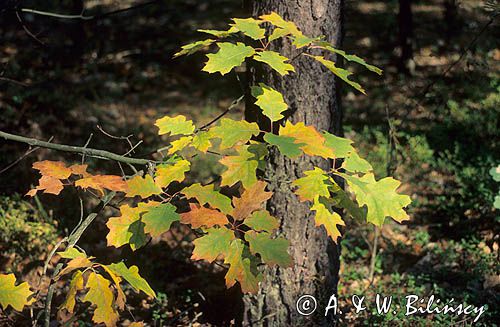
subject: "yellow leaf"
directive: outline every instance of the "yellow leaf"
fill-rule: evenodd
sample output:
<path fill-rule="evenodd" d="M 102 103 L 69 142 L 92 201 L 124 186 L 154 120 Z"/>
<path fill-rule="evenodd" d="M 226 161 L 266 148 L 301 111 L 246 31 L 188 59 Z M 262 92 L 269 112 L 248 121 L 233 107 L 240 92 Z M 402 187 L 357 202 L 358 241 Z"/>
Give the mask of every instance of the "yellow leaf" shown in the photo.
<path fill-rule="evenodd" d="M 91 271 L 86 286 L 89 290 L 84 299 L 84 300 L 92 303 L 95 307 L 93 318 L 94 323 L 104 323 L 108 327 L 116 326 L 119 317 L 117 312 L 113 309 L 114 296 L 112 291 L 110 288 L 110 282 L 102 276 Z"/>
<path fill-rule="evenodd" d="M 190 144 L 193 138 L 192 136 L 184 136 L 177 140 L 171 142 L 171 147 L 168 151 L 167 153 L 170 154 L 174 154 L 174 153 L 183 149 L 188 145 Z"/>
<path fill-rule="evenodd" d="M 163 191 L 158 185 L 156 185 L 152 177 L 147 173 L 144 178 L 138 175 L 135 176 L 131 179 L 127 181 L 128 188 L 127 195 L 128 197 L 139 196 L 142 198 L 146 198 L 152 195 L 159 194 Z"/>
<path fill-rule="evenodd" d="M 146 205 L 135 207 L 131 207 L 126 204 L 120 207 L 121 217 L 111 217 L 106 224 L 109 230 L 107 237 L 107 242 L 108 246 L 120 247 L 126 244 L 130 244 L 131 249 L 134 250 L 146 244 L 146 236 L 144 232 L 144 223 L 140 221 L 141 214 L 147 212 L 147 207 Z"/>
<path fill-rule="evenodd" d="M 70 283 L 69 290 L 65 300 L 60 307 L 60 311 L 62 309 L 66 309 L 69 313 L 73 313 L 75 304 L 76 304 L 76 300 L 75 298 L 78 291 L 83 289 L 84 285 L 83 286 L 84 282 L 83 275 L 81 271 L 76 271 L 73 275 L 72 279 Z"/>
<path fill-rule="evenodd" d="M 322 225 L 326 228 L 327 233 L 332 239 L 336 244 L 341 234 L 338 229 L 337 225 L 345 226 L 345 224 L 341 217 L 337 212 L 333 211 L 331 207 L 327 206 L 325 199 L 321 199 L 317 195 L 314 200 L 313 206 L 311 206 L 311 210 L 316 211 L 315 220 L 315 225 L 318 226 Z"/>
<path fill-rule="evenodd" d="M 60 271 L 56 278 L 60 278 L 60 277 L 73 271 L 77 269 L 90 267 L 94 264 L 86 257 L 76 257 L 68 262 L 65 268 Z"/>
<path fill-rule="evenodd" d="M 125 295 L 120 285 L 121 279 L 119 276 L 117 276 L 115 272 L 108 268 L 108 266 L 104 265 L 100 265 L 109 275 L 113 281 L 114 282 L 117 293 L 116 301 L 115 301 L 117 306 L 120 310 L 124 310 L 126 299 Z"/>
<path fill-rule="evenodd" d="M 245 188 L 249 188 L 257 181 L 256 172 L 258 165 L 258 161 L 254 159 L 255 154 L 248 151 L 248 146 L 242 146 L 237 149 L 239 155 L 231 156 L 226 156 L 220 159 L 219 162 L 228 168 L 221 174 L 222 179 L 221 186 L 228 185 L 226 186 L 231 186 L 240 181 Z"/>
<path fill-rule="evenodd" d="M 193 133 L 195 128 L 191 120 L 186 120 L 186 117 L 182 115 L 177 115 L 179 116 L 171 117 L 165 116 L 161 118 L 156 120 L 155 124 L 159 129 L 158 135 L 168 134 L 172 135 L 188 135 Z"/>
<path fill-rule="evenodd" d="M 0 274 L 0 304 L 4 310 L 10 305 L 13 309 L 18 311 L 22 311 L 25 305 L 31 304 L 35 300 L 33 299 L 27 300 L 32 294 L 28 283 L 24 282 L 16 286 L 16 279 L 14 274 Z"/>

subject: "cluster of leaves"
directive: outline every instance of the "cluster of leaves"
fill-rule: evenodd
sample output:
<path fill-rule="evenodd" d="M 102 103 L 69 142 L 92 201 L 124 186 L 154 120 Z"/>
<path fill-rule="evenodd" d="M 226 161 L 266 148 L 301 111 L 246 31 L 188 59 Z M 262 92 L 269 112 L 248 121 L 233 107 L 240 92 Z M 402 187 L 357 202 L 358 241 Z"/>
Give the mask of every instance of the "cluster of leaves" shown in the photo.
<path fill-rule="evenodd" d="M 228 265 L 225 284 L 230 288 L 238 282 L 244 292 L 257 292 L 261 278 L 258 265 L 278 265 L 285 268 L 292 266 L 292 259 L 288 252 L 289 242 L 282 237 L 273 236 L 280 222 L 265 209 L 265 202 L 272 197 L 272 192 L 266 191 L 266 182 L 258 178 L 264 169 L 269 147 L 275 147 L 285 156 L 294 159 L 304 155 L 343 161 L 341 166 L 325 171 L 317 167 L 304 173 L 303 177 L 292 182 L 299 201 L 309 203 L 317 226 L 323 225 L 331 239 L 336 242 L 341 235 L 338 227 L 346 224 L 333 207 L 346 209 L 347 214 L 358 220 L 381 226 L 388 216 L 400 222 L 409 218 L 404 209 L 410 202 L 410 197 L 396 193 L 401 182 L 389 177 L 376 181 L 371 165 L 358 154 L 351 141 L 301 123 L 284 122 L 278 131 L 263 131 L 256 123 L 219 117 L 217 124 L 212 123 L 198 128 L 183 115 L 173 117 L 165 116 L 156 121 L 160 136 L 168 137 L 170 144 L 165 150 L 168 158 L 150 169 L 146 175 L 137 174 L 130 178 L 108 175 L 90 175 L 85 165 L 67 166 L 60 162 L 44 161 L 36 163 L 32 166 L 42 174 L 39 185 L 27 194 L 32 195 L 39 191 L 58 195 L 66 184 L 87 190 L 124 192 L 125 197 L 135 199 L 119 207 L 120 214 L 107 220 L 107 244 L 114 247 L 129 246 L 134 252 L 146 244 L 148 237 L 157 237 L 169 230 L 173 222 L 189 224 L 200 237 L 194 240 L 192 259 L 212 262 L 219 259 Z M 318 38 L 307 37 L 291 22 L 286 21 L 274 12 L 259 18 L 235 19 L 227 31 L 201 30 L 216 37 L 184 46 L 176 56 L 194 53 L 213 44 L 218 45 L 219 51 L 209 55 L 203 71 L 224 74 L 241 65 L 247 57 L 266 64 L 282 75 L 295 71 L 287 57 L 267 49 L 271 42 L 280 38 L 289 38 L 297 49 L 321 49 L 360 64 L 377 73 L 382 71 L 356 56 L 348 55 Z M 94 321 L 114 325 L 117 319 L 116 307 L 122 310 L 125 300 L 119 285 L 122 277 L 134 288 L 154 297 L 153 292 L 137 272 L 137 267 L 127 268 L 123 263 L 106 266 L 95 262 L 84 254 L 73 248 L 60 254 L 70 260 L 58 277 L 74 271 L 68 296 L 62 308 L 72 314 L 76 293 L 83 289 L 86 273 L 88 291 L 83 300 L 95 304 Z M 219 163 L 225 168 L 218 183 L 185 185 L 186 173 L 190 171 L 193 150 L 197 154 L 220 156 Z M 271 122 L 283 121 L 288 106 L 280 92 L 264 84 L 252 86 L 251 92 L 256 104 Z M 351 73 L 322 56 L 312 56 L 304 51 L 303 55 L 313 58 L 360 92 L 365 92 L 359 84 L 349 79 Z M 262 48 L 255 48 L 240 42 L 234 43 L 220 40 L 236 36 L 240 33 L 251 39 L 260 41 Z M 345 181 L 355 197 L 355 202 L 334 180 L 334 175 Z M 239 187 L 239 196 L 229 197 L 222 193 L 224 187 Z M 270 24 L 273 28 L 268 36 L 261 24 Z M 114 285 L 116 297 L 110 288 L 110 284 Z"/>
<path fill-rule="evenodd" d="M 500 182 L 500 165 L 496 166 L 498 167 L 492 167 L 490 170 L 490 174 L 495 182 Z M 500 209 L 500 190 L 498 194 L 498 195 L 495 196 L 494 205 L 495 208 Z"/>

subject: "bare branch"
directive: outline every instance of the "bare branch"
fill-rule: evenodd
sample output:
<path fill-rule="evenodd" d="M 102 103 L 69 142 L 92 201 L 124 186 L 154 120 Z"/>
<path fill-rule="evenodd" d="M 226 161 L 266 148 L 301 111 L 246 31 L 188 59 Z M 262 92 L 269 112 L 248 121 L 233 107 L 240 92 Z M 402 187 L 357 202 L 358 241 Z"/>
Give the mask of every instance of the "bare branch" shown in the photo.
<path fill-rule="evenodd" d="M 129 164 L 145 165 L 156 162 L 152 160 L 127 157 L 118 154 L 103 150 L 82 147 L 51 143 L 8 133 L 0 131 L 0 137 L 5 139 L 28 144 L 34 146 L 46 148 L 60 151 L 76 153 L 102 159 L 112 160 Z"/>

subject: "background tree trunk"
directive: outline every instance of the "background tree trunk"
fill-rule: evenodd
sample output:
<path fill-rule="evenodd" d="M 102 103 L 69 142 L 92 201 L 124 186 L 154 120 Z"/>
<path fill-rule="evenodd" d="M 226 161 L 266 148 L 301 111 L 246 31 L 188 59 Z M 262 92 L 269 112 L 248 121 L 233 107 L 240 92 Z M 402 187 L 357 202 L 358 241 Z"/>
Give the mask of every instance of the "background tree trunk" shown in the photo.
<path fill-rule="evenodd" d="M 398 64 L 399 71 L 406 74 L 410 75 L 414 72 L 413 49 L 413 20 L 411 4 L 412 0 L 399 0 L 399 12 L 398 16 L 399 34 L 399 38 L 400 56 Z"/>
<path fill-rule="evenodd" d="M 303 157 L 293 160 L 284 157 L 277 151 L 271 151 L 265 177 L 269 182 L 269 189 L 275 193 L 268 204 L 268 209 L 273 215 L 281 220 L 281 227 L 278 233 L 291 241 L 290 253 L 294 260 L 294 267 L 286 269 L 266 267 L 264 271 L 264 281 L 258 294 L 244 296 L 244 325 L 284 326 L 307 325 L 322 325 L 327 322 L 322 311 L 330 295 L 337 289 L 340 247 L 336 246 L 327 235 L 323 227 L 316 227 L 308 204 L 300 203 L 294 194 L 289 181 L 303 177 L 303 171 L 312 169 L 316 165 L 326 170 L 331 166 L 331 162 L 315 158 Z M 283 78 L 265 67 L 248 69 L 250 82 L 262 81 L 283 93 L 290 110 L 288 115 L 293 123 L 302 122 L 314 126 L 319 130 L 327 130 L 338 134 L 341 133 L 341 114 L 334 75 L 309 57 L 301 56 L 292 61 L 297 71 Z M 256 0 L 249 3 L 254 16 L 275 11 L 286 19 L 295 22 L 305 35 L 312 36 L 325 35 L 327 41 L 340 46 L 342 29 L 342 0 L 303 0 L 299 1 L 281 0 Z M 296 310 L 296 300 L 303 294 L 314 295 L 318 302 L 318 309 L 314 315 L 307 317 L 300 316 Z M 251 121 L 257 121 L 265 131 L 270 129 L 269 120 L 263 117 L 253 104 L 251 97 L 247 97 L 246 118 Z M 271 50 L 277 51 L 293 59 L 299 52 L 293 49 L 288 40 L 277 41 Z"/>

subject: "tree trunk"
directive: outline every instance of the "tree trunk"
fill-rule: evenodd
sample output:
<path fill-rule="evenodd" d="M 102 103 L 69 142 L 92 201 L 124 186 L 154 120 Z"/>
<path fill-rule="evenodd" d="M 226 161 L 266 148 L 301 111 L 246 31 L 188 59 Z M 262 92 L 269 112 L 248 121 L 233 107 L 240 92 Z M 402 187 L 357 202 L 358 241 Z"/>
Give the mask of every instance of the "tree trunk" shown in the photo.
<path fill-rule="evenodd" d="M 258 295 L 244 295 L 243 325 L 285 326 L 308 325 L 323 325 L 332 320 L 332 316 L 324 318 L 324 308 L 331 294 L 336 293 L 338 277 L 340 248 L 328 237 L 323 227 L 316 227 L 308 204 L 299 202 L 297 198 L 292 192 L 290 181 L 304 176 L 303 171 L 312 169 L 314 164 L 327 171 L 332 163 L 325 160 L 305 156 L 292 160 L 271 149 L 265 176 L 269 183 L 269 188 L 274 194 L 268 203 L 268 210 L 282 222 L 278 234 L 287 238 L 291 244 L 289 251 L 294 260 L 294 267 L 286 269 L 265 267 L 263 280 Z M 341 114 L 334 75 L 311 58 L 301 56 L 292 61 L 297 71 L 284 77 L 278 75 L 262 65 L 257 69 L 250 67 L 248 75 L 251 82 L 262 81 L 281 92 L 290 108 L 287 117 L 294 123 L 303 122 L 307 125 L 313 125 L 319 130 L 326 130 L 339 134 L 341 130 Z M 254 0 L 250 4 L 253 15 L 257 16 L 274 11 L 296 24 L 305 35 L 313 36 L 325 35 L 327 41 L 339 46 L 341 41 L 342 23 L 342 0 Z M 313 315 L 305 317 L 299 315 L 296 309 L 296 299 L 305 294 L 316 296 L 319 308 Z M 251 121 L 257 121 L 262 129 L 269 130 L 269 120 L 263 117 L 253 104 L 251 97 L 247 97 L 246 118 Z M 272 45 L 271 50 L 277 51 L 290 58 L 294 58 L 299 51 L 293 49 L 287 39 Z M 275 125 L 274 132 L 280 127 Z"/>
<path fill-rule="evenodd" d="M 398 17 L 399 31 L 399 40 L 400 52 L 401 50 L 398 66 L 400 72 L 407 74 L 411 74 L 414 72 L 413 49 L 413 21 L 411 5 L 411 0 L 399 0 L 399 13 Z"/>

